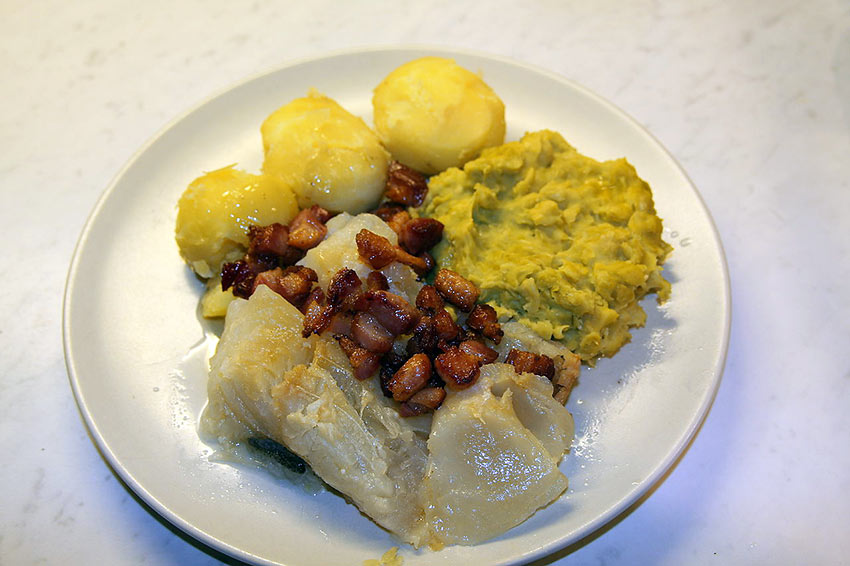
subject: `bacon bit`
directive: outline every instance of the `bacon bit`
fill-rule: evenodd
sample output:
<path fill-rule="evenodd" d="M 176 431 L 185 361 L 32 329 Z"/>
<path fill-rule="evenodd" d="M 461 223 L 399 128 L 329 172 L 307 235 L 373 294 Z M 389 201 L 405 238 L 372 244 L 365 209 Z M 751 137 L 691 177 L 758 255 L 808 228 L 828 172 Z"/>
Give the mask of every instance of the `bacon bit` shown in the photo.
<path fill-rule="evenodd" d="M 277 257 L 272 254 L 247 254 L 241 260 L 224 264 L 220 273 L 222 280 L 222 291 L 233 287 L 233 294 L 238 297 L 248 299 L 257 287 L 255 280 L 258 275 L 264 272 L 276 269 L 278 264 Z"/>
<path fill-rule="evenodd" d="M 264 284 L 286 299 L 295 306 L 300 309 L 310 293 L 313 283 L 317 281 L 317 274 L 312 269 L 302 266 L 291 266 L 282 270 L 278 268 L 258 274 L 253 284 L 252 293 L 260 284 Z"/>
<path fill-rule="evenodd" d="M 351 337 L 361 346 L 372 352 L 382 354 L 391 350 L 394 338 L 393 334 L 380 324 L 377 318 L 371 314 L 366 312 L 358 312 L 354 317 L 351 328 Z"/>
<path fill-rule="evenodd" d="M 387 387 L 392 393 L 394 400 L 401 402 L 406 401 L 425 386 L 430 378 L 431 374 L 431 362 L 427 355 L 423 353 L 413 355 L 397 370 L 388 384 Z"/>
<path fill-rule="evenodd" d="M 330 213 L 317 205 L 314 205 L 308 209 L 301 210 L 292 221 L 289 226 L 289 237 L 288 244 L 302 250 L 307 250 L 313 248 L 323 240 L 327 233 L 327 228 L 325 224 L 330 218 Z"/>
<path fill-rule="evenodd" d="M 380 367 L 381 360 L 379 355 L 357 345 L 354 341 L 347 337 L 337 335 L 336 338 L 341 348 L 348 358 L 352 366 L 355 378 L 361 381 L 365 380 L 372 376 Z"/>
<path fill-rule="evenodd" d="M 423 405 L 408 401 L 401 404 L 398 411 L 400 416 L 404 418 L 419 416 L 428 412 L 430 410 Z"/>
<path fill-rule="evenodd" d="M 320 334 L 329 327 L 334 313 L 333 309 L 329 306 L 325 306 L 325 297 L 320 287 L 314 287 L 302 308 L 304 315 L 304 323 L 302 332 L 302 336 L 306 338 L 313 334 Z"/>
<path fill-rule="evenodd" d="M 486 337 L 492 339 L 497 345 L 500 341 L 504 334 L 498 321 L 498 317 L 494 308 L 486 304 L 476 304 L 470 313 L 466 321 L 466 325 L 470 328 L 480 332 Z"/>
<path fill-rule="evenodd" d="M 436 262 L 432 255 L 428 252 L 423 252 L 417 257 L 421 258 L 425 265 L 425 273 L 429 272 L 436 266 Z"/>
<path fill-rule="evenodd" d="M 419 257 L 409 254 L 398 246 L 393 244 L 386 238 L 363 228 L 355 237 L 360 257 L 373 269 L 378 270 L 396 261 L 409 266 L 419 275 L 425 275 L 433 266 L 433 258 Z"/>
<path fill-rule="evenodd" d="M 425 284 L 419 291 L 415 300 L 415 306 L 427 314 L 432 315 L 444 308 L 444 302 L 434 286 Z"/>
<path fill-rule="evenodd" d="M 427 274 L 433 267 L 434 263 L 433 259 L 427 254 L 423 254 L 420 256 L 415 256 L 410 254 L 396 246 L 396 260 L 405 265 L 410 267 L 420 276 Z"/>
<path fill-rule="evenodd" d="M 232 287 L 234 295 L 245 299 L 249 298 L 254 289 L 254 281 L 257 275 L 250 267 L 247 262 L 241 260 L 239 261 L 226 263 L 222 266 L 221 273 L 221 280 L 222 290 L 225 291 Z"/>
<path fill-rule="evenodd" d="M 382 203 L 379 207 L 369 212 L 385 221 L 383 222 L 388 222 L 395 214 L 407 210 L 403 206 L 391 203 Z"/>
<path fill-rule="evenodd" d="M 397 259 L 397 254 L 396 247 L 386 238 L 366 229 L 362 229 L 355 238 L 359 254 L 363 260 L 367 262 L 373 269 L 380 269 L 388 265 Z"/>
<path fill-rule="evenodd" d="M 342 310 L 354 311 L 355 310 L 364 310 L 366 305 L 362 300 L 362 283 L 359 277 L 355 271 L 349 268 L 343 268 L 336 273 L 332 278 L 328 286 L 328 291 L 327 295 L 328 303 L 335 311 Z"/>
<path fill-rule="evenodd" d="M 480 294 L 480 290 L 471 282 L 457 273 L 447 269 L 440 269 L 435 276 L 434 285 L 442 297 L 465 312 L 470 312 L 475 304 Z"/>
<path fill-rule="evenodd" d="M 251 294 L 253 294 L 260 285 L 265 285 L 277 294 L 282 295 L 283 290 L 280 284 L 280 280 L 283 275 L 283 270 L 279 267 L 259 273 L 254 279 Z"/>
<path fill-rule="evenodd" d="M 406 347 L 408 354 L 429 353 L 433 352 L 437 345 L 438 336 L 436 330 L 433 319 L 427 315 L 421 317 L 413 330 L 413 334 L 408 341 Z"/>
<path fill-rule="evenodd" d="M 483 343 L 477 340 L 467 340 L 462 342 L 458 345 L 458 349 L 467 354 L 474 356 L 478 361 L 479 365 L 489 364 L 497 360 L 499 355 L 497 351 L 490 348 Z"/>
<path fill-rule="evenodd" d="M 399 235 L 399 240 L 401 247 L 413 255 L 417 255 L 430 249 L 442 239 L 444 227 L 443 223 L 433 218 L 418 218 L 410 220 L 404 224 Z"/>
<path fill-rule="evenodd" d="M 311 307 L 316 305 L 323 306 L 325 302 L 325 294 L 319 286 L 312 288 L 299 310 L 306 316 Z"/>
<path fill-rule="evenodd" d="M 330 332 L 334 335 L 338 335 L 351 336 L 351 329 L 353 321 L 353 315 L 343 312 L 337 312 L 331 317 L 330 322 L 326 330 Z"/>
<path fill-rule="evenodd" d="M 379 271 L 371 271 L 367 277 L 366 286 L 368 291 L 389 290 L 389 283 L 385 275 Z"/>
<path fill-rule="evenodd" d="M 403 232 L 405 226 L 411 219 L 411 215 L 405 210 L 403 209 L 394 214 L 388 219 L 386 221 L 390 228 L 400 237 Z"/>
<path fill-rule="evenodd" d="M 548 356 L 515 349 L 511 349 L 506 359 L 506 363 L 513 365 L 517 373 L 531 373 L 545 377 L 551 380 L 555 374 L 555 368 L 553 360 Z"/>
<path fill-rule="evenodd" d="M 278 256 L 279 263 L 283 266 L 295 265 L 299 261 L 306 255 L 306 251 L 293 246 L 289 246 L 286 254 Z"/>
<path fill-rule="evenodd" d="M 554 359 L 555 369 L 555 375 L 553 379 L 554 389 L 553 397 L 563 404 L 565 404 L 573 387 L 576 385 L 580 372 L 581 359 L 577 354 L 569 353 L 564 355 L 558 356 Z"/>
<path fill-rule="evenodd" d="M 441 387 L 427 387 L 416 393 L 410 400 L 424 405 L 432 409 L 436 409 L 446 397 L 446 391 Z"/>
<path fill-rule="evenodd" d="M 453 341 L 458 338 L 461 332 L 461 328 L 454 320 L 447 310 L 441 308 L 433 317 L 435 330 L 439 339 L 447 341 Z"/>
<path fill-rule="evenodd" d="M 385 195 L 388 200 L 407 206 L 417 207 L 421 206 L 425 199 L 428 189 L 427 183 L 424 176 L 420 173 L 411 168 L 396 161 L 392 161 L 388 169 L 388 177 L 385 191 Z"/>
<path fill-rule="evenodd" d="M 313 283 L 318 282 L 318 276 L 314 270 L 305 266 L 291 266 L 284 269 L 281 282 L 287 292 L 281 294 L 294 305 L 298 306 L 309 293 Z"/>
<path fill-rule="evenodd" d="M 436 409 L 441 405 L 446 396 L 445 388 L 440 387 L 426 387 L 414 394 L 409 400 L 402 404 L 399 410 L 400 416 L 405 417 L 417 416 Z"/>
<path fill-rule="evenodd" d="M 382 391 L 385 397 L 392 398 L 392 391 L 389 390 L 388 385 L 394 375 L 402 366 L 407 359 L 391 350 L 381 358 L 380 381 Z"/>
<path fill-rule="evenodd" d="M 368 305 L 367 312 L 374 315 L 380 324 L 395 336 L 410 332 L 419 320 L 420 313 L 401 296 L 385 291 L 370 291 L 365 294 Z"/>
<path fill-rule="evenodd" d="M 402 212 L 406 212 L 405 207 L 396 204 L 388 203 L 383 203 L 379 208 L 375 209 L 372 213 L 388 223 L 393 216 L 398 213 Z"/>
<path fill-rule="evenodd" d="M 458 390 L 467 388 L 476 382 L 480 374 L 478 360 L 475 356 L 464 352 L 456 347 L 452 347 L 435 358 L 434 363 L 435 370 L 446 383 L 448 387 Z"/>
<path fill-rule="evenodd" d="M 290 249 L 289 242 L 289 228 L 277 222 L 267 226 L 259 226 L 253 225 L 248 228 L 249 246 L 248 253 L 252 255 L 257 254 L 272 254 L 276 256 L 284 256 L 288 255 Z"/>
<path fill-rule="evenodd" d="M 254 273 L 258 274 L 262 272 L 276 268 L 279 264 L 277 256 L 273 254 L 254 254 L 248 253 L 242 259 Z"/>

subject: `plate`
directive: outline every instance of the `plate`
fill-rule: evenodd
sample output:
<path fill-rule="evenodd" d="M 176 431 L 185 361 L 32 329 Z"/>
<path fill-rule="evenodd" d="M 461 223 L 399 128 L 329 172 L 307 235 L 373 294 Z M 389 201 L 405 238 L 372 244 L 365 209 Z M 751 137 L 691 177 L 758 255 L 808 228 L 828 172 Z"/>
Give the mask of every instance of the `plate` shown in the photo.
<path fill-rule="evenodd" d="M 349 51 L 298 62 L 241 83 L 209 99 L 172 123 L 137 153 L 103 194 L 84 228 L 70 268 L 64 303 L 64 345 L 71 386 L 92 436 L 113 469 L 144 502 L 177 527 L 211 547 L 248 563 L 296 566 L 335 563 L 358 564 L 399 543 L 335 494 L 310 492 L 259 470 L 216 462 L 212 449 L 198 440 L 197 425 L 205 400 L 206 363 L 211 345 L 210 330 L 196 315 L 202 285 L 182 262 L 173 238 L 177 200 L 188 183 L 203 172 L 236 162 L 247 171 L 259 171 L 262 153 L 259 125 L 276 108 L 315 87 L 371 123 L 371 91 L 387 73 L 404 62 L 428 54 L 448 56 L 482 75 L 505 102 L 509 141 L 527 131 L 547 128 L 559 131 L 581 152 L 600 160 L 626 156 L 653 189 L 658 213 L 664 219 L 665 237 L 675 248 L 664 270 L 673 285 L 672 298 L 660 308 L 651 297 L 644 302 L 649 321 L 617 355 L 584 372 L 568 403 L 578 425 L 574 447 L 561 464 L 571 488 L 558 500 L 504 535 L 474 547 L 450 547 L 438 552 L 401 547 L 406 566 L 468 563 L 497 565 L 526 562 L 576 542 L 608 523 L 657 483 L 683 452 L 708 412 L 720 380 L 728 341 L 730 314 L 728 277 L 720 240 L 700 196 L 677 163 L 652 136 L 615 106 L 563 77 L 511 61 L 475 53 L 416 48 Z"/>

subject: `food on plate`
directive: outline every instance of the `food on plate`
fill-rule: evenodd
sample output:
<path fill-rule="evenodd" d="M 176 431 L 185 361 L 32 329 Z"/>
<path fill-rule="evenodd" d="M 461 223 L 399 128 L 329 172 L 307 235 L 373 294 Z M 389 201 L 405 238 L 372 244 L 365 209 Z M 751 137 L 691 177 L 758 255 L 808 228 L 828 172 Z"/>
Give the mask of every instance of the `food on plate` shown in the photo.
<path fill-rule="evenodd" d="M 581 155 L 558 134 L 547 130 L 525 134 L 521 140 L 484 150 L 479 158 L 431 178 L 422 213 L 445 224 L 444 237 L 432 252 L 438 264 L 464 275 L 481 289 L 481 299 L 495 308 L 501 319 L 517 320 L 544 337 L 558 340 L 591 364 L 598 356 L 611 356 L 630 339 L 630 328 L 643 325 L 647 317 L 638 302 L 647 294 L 656 293 L 660 302 L 670 295 L 670 284 L 662 277 L 662 265 L 672 248 L 662 240 L 662 223 L 655 210 L 651 190 L 625 159 L 602 162 Z"/>
<path fill-rule="evenodd" d="M 202 420 L 205 432 L 226 442 L 244 442 L 247 438 L 262 435 L 283 444 L 308 462 L 313 470 L 328 484 L 344 493 L 375 521 L 412 543 L 422 543 L 425 535 L 417 489 L 423 478 L 427 457 L 426 440 L 417 431 L 416 422 L 401 417 L 393 403 L 382 394 L 377 380 L 356 380 L 345 355 L 331 335 L 302 338 L 303 316 L 291 303 L 262 284 L 248 300 L 236 300 L 230 306 L 220 343 L 212 359 L 208 387 L 209 403 Z"/>
<path fill-rule="evenodd" d="M 397 554 L 398 550 L 398 547 L 392 547 L 383 554 L 380 559 L 368 559 L 363 562 L 363 566 L 403 566 L 404 562 L 403 558 Z"/>
<path fill-rule="evenodd" d="M 346 211 L 354 214 L 374 208 L 383 196 L 390 158 L 374 131 L 360 118 L 350 113 L 333 100 L 312 90 L 306 97 L 295 99 L 272 113 L 261 126 L 264 153 L 263 172 L 294 191 L 302 208 L 317 205 L 332 212 Z"/>
<path fill-rule="evenodd" d="M 227 260 L 241 256 L 249 241 L 248 230 L 251 225 L 264 225 L 290 222 L 298 212 L 298 206 L 291 190 L 264 176 L 251 174 L 228 166 L 205 174 L 191 182 L 179 200 L 176 225 L 176 238 L 181 255 L 197 274 L 205 279 L 216 276 L 222 263 Z"/>
<path fill-rule="evenodd" d="M 434 174 L 451 167 L 457 167 L 474 157 L 484 148 L 503 143 L 505 134 L 504 104 L 480 76 L 462 67 L 450 59 L 438 57 L 423 57 L 402 65 L 389 74 L 374 90 L 373 101 L 374 123 L 379 136 L 394 158 L 418 171 L 427 174 Z"/>
<path fill-rule="evenodd" d="M 445 388 L 445 399 L 437 412 L 415 416 L 403 417 L 396 402 L 383 393 L 381 379 L 359 379 L 338 341 L 330 332 L 303 338 L 304 315 L 291 303 L 264 285 L 258 286 L 248 300 L 236 300 L 230 305 L 219 345 L 210 363 L 209 402 L 202 420 L 203 433 L 224 443 L 238 444 L 260 435 L 279 442 L 303 458 L 326 483 L 343 493 L 376 522 L 414 546 L 478 543 L 511 528 L 557 497 L 567 486 L 567 479 L 556 467 L 572 440 L 572 416 L 553 396 L 553 385 L 547 377 L 518 372 L 505 362 L 481 365 L 478 380 L 468 388 Z"/>
<path fill-rule="evenodd" d="M 363 229 L 388 239 L 393 245 L 397 243 L 398 236 L 386 222 L 372 214 L 362 214 L 355 216 L 343 213 L 328 220 L 328 235 L 319 246 L 307 251 L 300 264 L 316 271 L 319 287 L 326 289 L 334 275 L 342 268 L 351 268 L 364 282 L 372 270 L 370 266 L 361 260 L 356 243 L 356 237 Z M 393 262 L 379 269 L 389 281 L 390 289 L 408 298 L 415 297 L 420 285 L 416 272 L 400 263 Z"/>
<path fill-rule="evenodd" d="M 480 543 L 511 529 L 560 496 L 569 484 L 558 466 L 573 441 L 573 419 L 565 405 L 584 361 L 614 353 L 628 338 L 628 327 L 644 323 L 637 301 L 650 291 L 665 299 L 670 290 L 659 269 L 670 249 L 662 240 L 649 188 L 624 160 L 603 163 L 581 156 L 557 134 L 543 130 L 504 145 L 504 105 L 480 78 L 449 60 L 429 57 L 399 67 L 375 89 L 373 100 L 378 137 L 362 120 L 316 91 L 280 107 L 263 122 L 263 175 L 253 175 L 228 167 L 197 178 L 180 198 L 176 232 L 181 254 L 208 286 L 200 304 L 203 316 L 226 318 L 210 367 L 207 404 L 201 420 L 201 435 L 237 459 L 244 448 L 263 453 L 298 475 L 309 469 L 383 527 L 414 547 Z"/>
<path fill-rule="evenodd" d="M 202 435 L 232 449 L 266 439 L 293 452 L 329 485 L 343 493 L 374 521 L 414 546 L 480 543 L 518 524 L 566 490 L 567 480 L 557 466 L 573 440 L 573 419 L 555 393 L 555 385 L 574 382 L 578 370 L 577 357 L 561 345 L 547 344 L 544 355 L 524 350 L 546 343 L 519 324 L 499 324 L 492 309 L 473 301 L 478 294 L 469 281 L 455 273 L 438 270 L 434 286 L 426 284 L 405 260 L 407 255 L 391 225 L 374 214 L 341 214 L 327 220 L 323 237 L 294 264 L 283 269 L 279 264 L 292 260 L 288 241 L 274 236 L 288 232 L 283 226 L 251 229 L 247 255 L 222 267 L 222 282 L 240 297 L 229 304 L 223 332 L 210 366 L 207 406 L 201 421 Z M 547 363 L 541 367 L 512 359 L 519 354 Z M 449 304 L 462 311 L 457 320 L 445 309 Z M 250 265 L 264 261 L 266 269 L 255 274 Z"/>

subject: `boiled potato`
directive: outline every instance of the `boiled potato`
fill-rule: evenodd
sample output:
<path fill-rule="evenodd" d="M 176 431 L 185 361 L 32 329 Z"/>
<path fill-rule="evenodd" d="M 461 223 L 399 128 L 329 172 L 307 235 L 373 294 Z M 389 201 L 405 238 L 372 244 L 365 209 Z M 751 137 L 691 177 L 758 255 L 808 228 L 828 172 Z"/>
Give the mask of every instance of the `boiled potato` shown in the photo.
<path fill-rule="evenodd" d="M 377 136 L 362 120 L 350 113 L 330 98 L 313 91 L 306 97 L 296 99 L 272 113 L 261 126 L 264 149 L 263 171 L 294 189 L 302 209 L 316 204 L 333 212 L 345 211 L 356 214 L 376 207 L 384 192 L 390 158 Z"/>
<path fill-rule="evenodd" d="M 249 243 L 247 231 L 251 224 L 266 225 L 277 222 L 287 225 L 298 212 L 295 196 L 290 189 L 269 178 L 244 172 L 229 166 L 208 173 L 194 180 L 179 199 L 176 226 L 176 239 L 182 256 L 198 275 L 207 279 L 217 273 L 223 262 L 237 259 L 243 254 Z"/>
<path fill-rule="evenodd" d="M 223 318 L 226 314 L 228 306 L 235 298 L 231 289 L 226 290 L 222 289 L 221 279 L 220 275 L 216 274 L 207 280 L 205 292 L 201 299 L 201 315 L 205 318 Z"/>
<path fill-rule="evenodd" d="M 477 75 L 457 65 L 453 60 L 436 57 L 424 57 L 402 65 L 387 76 L 374 91 L 373 100 L 374 121 L 378 134 L 395 159 L 425 174 L 434 174 L 451 167 L 458 167 L 478 154 L 482 149 L 503 143 L 505 134 L 504 104 L 488 85 Z"/>

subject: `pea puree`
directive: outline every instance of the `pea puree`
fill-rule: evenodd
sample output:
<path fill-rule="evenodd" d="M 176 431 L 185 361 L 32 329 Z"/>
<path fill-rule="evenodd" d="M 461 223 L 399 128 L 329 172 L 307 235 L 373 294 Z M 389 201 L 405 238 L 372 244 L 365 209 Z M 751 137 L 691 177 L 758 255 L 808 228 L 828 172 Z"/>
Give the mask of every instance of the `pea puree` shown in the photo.
<path fill-rule="evenodd" d="M 669 298 L 670 284 L 662 277 L 661 266 L 673 248 L 661 239 L 662 221 L 656 214 L 650 188 L 625 159 L 600 162 L 580 154 L 556 132 L 545 130 L 526 134 L 521 140 L 484 150 L 479 158 L 466 163 L 462 169 L 452 168 L 430 179 L 428 197 L 421 213 L 445 223 L 444 240 L 432 251 L 440 266 L 455 270 L 475 283 L 482 290 L 481 299 L 494 307 L 502 318 L 519 320 L 543 337 L 561 341 L 590 364 L 599 356 L 611 356 L 630 339 L 629 328 L 645 324 L 646 314 L 637 302 L 648 293 L 656 293 L 659 303 Z"/>

